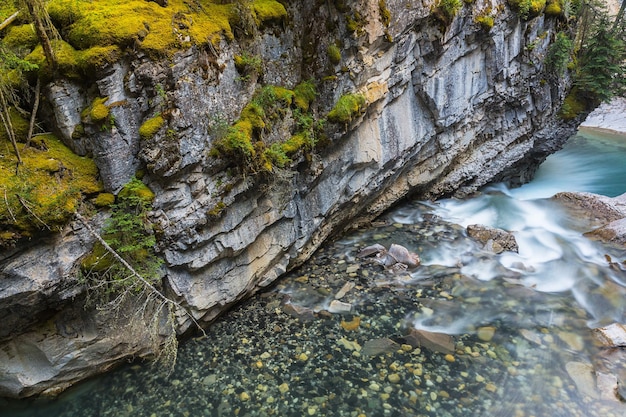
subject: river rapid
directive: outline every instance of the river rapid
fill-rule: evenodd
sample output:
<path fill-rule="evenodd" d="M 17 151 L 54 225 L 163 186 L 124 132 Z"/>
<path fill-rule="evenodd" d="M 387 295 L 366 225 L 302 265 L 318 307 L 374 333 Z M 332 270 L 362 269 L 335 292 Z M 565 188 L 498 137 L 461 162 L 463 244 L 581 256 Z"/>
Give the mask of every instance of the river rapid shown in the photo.
<path fill-rule="evenodd" d="M 582 226 L 549 197 L 560 191 L 587 191 L 614 197 L 626 191 L 626 138 L 587 133 L 573 137 L 561 151 L 549 157 L 531 183 L 513 190 L 494 183 L 472 199 L 408 202 L 388 212 L 369 227 L 355 230 L 324 246 L 304 266 L 219 319 L 203 337 L 187 341 L 180 348 L 175 369 L 169 376 L 163 367 L 136 363 L 75 387 L 55 401 L 0 402 L 0 416 L 308 416 L 581 416 L 626 416 L 626 405 L 613 393 L 596 388 L 595 374 L 609 375 L 626 384 L 626 352 L 597 347 L 590 329 L 626 320 L 626 272 L 609 266 L 606 255 L 619 262 L 626 259 L 625 251 L 603 246 L 582 237 Z M 356 255 L 360 249 L 375 243 L 388 247 L 395 242 L 421 255 L 421 267 L 394 274 Z M 466 225 L 481 224 L 513 231 L 520 251 L 495 254 L 467 236 Z"/>

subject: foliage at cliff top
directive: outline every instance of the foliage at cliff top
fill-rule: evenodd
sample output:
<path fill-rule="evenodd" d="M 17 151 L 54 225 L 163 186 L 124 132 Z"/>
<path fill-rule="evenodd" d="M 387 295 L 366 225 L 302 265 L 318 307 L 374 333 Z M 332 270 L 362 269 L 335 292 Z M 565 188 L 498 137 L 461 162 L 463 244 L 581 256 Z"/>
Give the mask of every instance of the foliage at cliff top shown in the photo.
<path fill-rule="evenodd" d="M 60 142 L 55 136 L 48 134 L 36 136 L 28 147 L 22 143 L 18 144 L 21 158 L 23 162 L 16 171 L 17 159 L 5 132 L 4 126 L 0 123 L 0 247 L 10 246 L 19 239 L 32 237 L 41 232 L 58 230 L 68 221 L 86 196 L 94 196 L 104 189 L 99 181 L 97 168 L 92 159 L 78 156 Z M 14 111 L 12 121 L 18 137 L 23 138 L 28 127 L 27 121 Z"/>
<path fill-rule="evenodd" d="M 250 14 L 257 24 L 261 25 L 285 19 L 287 15 L 285 7 L 275 0 L 253 0 L 249 2 L 209 0 L 169 0 L 167 7 L 162 7 L 154 2 L 142 0 L 49 0 L 47 8 L 51 20 L 64 42 L 56 47 L 85 52 L 93 48 L 101 48 L 90 54 L 93 61 L 101 54 L 108 56 L 114 47 L 121 49 L 131 48 L 142 50 L 152 57 L 169 56 L 175 51 L 195 45 L 218 44 L 223 37 L 233 39 L 233 26 L 239 22 L 242 10 Z M 18 30 L 28 34 L 27 28 L 16 25 L 7 32 L 6 38 L 15 41 Z M 11 2 L 0 7 L 0 16 L 9 15 L 14 9 Z M 32 36 L 25 36 L 20 46 L 32 50 Z"/>

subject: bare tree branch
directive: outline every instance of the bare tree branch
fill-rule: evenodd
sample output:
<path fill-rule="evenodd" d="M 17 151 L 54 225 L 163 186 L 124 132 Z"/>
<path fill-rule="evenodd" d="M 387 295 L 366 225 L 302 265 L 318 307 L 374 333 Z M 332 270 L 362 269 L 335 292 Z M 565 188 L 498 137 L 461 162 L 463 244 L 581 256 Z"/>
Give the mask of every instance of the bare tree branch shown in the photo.
<path fill-rule="evenodd" d="M 40 99 L 41 82 L 41 78 L 39 76 L 37 79 L 34 95 L 34 102 L 32 110 L 31 115 L 28 132 L 26 140 L 26 146 L 29 146 L 32 138 L 34 127 L 36 121 L 36 117 L 39 105 Z"/>
<path fill-rule="evenodd" d="M 8 26 L 16 20 L 19 15 L 20 11 L 18 11 L 14 13 L 14 14 L 10 16 L 1 23 L 0 24 L 0 30 L 2 30 Z"/>
<path fill-rule="evenodd" d="M 136 278 L 141 281 L 144 286 L 150 290 L 152 294 L 161 299 L 166 303 L 171 305 L 184 312 L 204 335 L 204 331 L 197 321 L 188 310 L 179 303 L 166 296 L 162 293 L 147 280 L 142 276 L 124 259 L 93 229 L 83 216 L 76 212 L 75 215 L 78 220 L 84 225 L 89 232 L 105 249 L 109 253 L 119 262 Z"/>

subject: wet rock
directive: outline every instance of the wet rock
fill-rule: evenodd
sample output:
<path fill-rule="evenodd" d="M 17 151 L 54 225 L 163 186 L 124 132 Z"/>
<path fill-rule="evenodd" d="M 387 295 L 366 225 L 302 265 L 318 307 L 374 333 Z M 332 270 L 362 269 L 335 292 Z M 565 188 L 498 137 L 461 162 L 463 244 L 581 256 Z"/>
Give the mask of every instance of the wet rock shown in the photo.
<path fill-rule="evenodd" d="M 342 302 L 338 300 L 332 300 L 329 305 L 328 310 L 329 312 L 334 313 L 349 313 L 352 309 L 352 305 L 349 303 Z"/>
<path fill-rule="evenodd" d="M 369 340 L 363 344 L 362 350 L 362 354 L 366 356 L 375 356 L 386 353 L 396 351 L 400 346 L 398 343 L 388 338 L 380 338 L 376 339 Z"/>
<path fill-rule="evenodd" d="M 568 210 L 579 221 L 587 221 L 590 228 L 593 227 L 603 226 L 626 217 L 626 194 L 613 198 L 591 193 L 573 192 L 564 192 L 553 195 L 552 200 L 556 201 Z"/>
<path fill-rule="evenodd" d="M 480 340 L 484 341 L 488 341 L 492 340 L 496 330 L 496 328 L 492 326 L 485 326 L 477 329 L 477 336 Z"/>
<path fill-rule="evenodd" d="M 442 333 L 433 332 L 411 328 L 408 335 L 404 337 L 407 343 L 414 347 L 422 347 L 437 352 L 448 354 L 452 353 L 454 350 L 454 339 L 449 335 Z"/>
<path fill-rule="evenodd" d="M 597 341 L 599 341 L 602 346 L 611 348 L 620 347 L 626 347 L 626 325 L 618 323 L 614 323 L 609 326 L 593 329 L 593 333 Z"/>
<path fill-rule="evenodd" d="M 586 236 L 592 239 L 608 243 L 616 244 L 626 248 L 626 218 L 622 219 L 611 222 L 595 230 L 585 233 Z"/>
<path fill-rule="evenodd" d="M 371 258 L 374 262 L 379 264 L 394 273 L 402 272 L 408 268 L 414 268 L 420 265 L 420 257 L 415 253 L 411 252 L 402 245 L 392 244 L 388 250 L 383 246 L 379 244 L 375 244 L 362 249 L 357 255 L 358 258 Z"/>
<path fill-rule="evenodd" d="M 476 224 L 474 225 L 469 225 L 466 230 L 469 236 L 474 239 L 477 240 L 483 244 L 485 249 L 493 252 L 497 254 L 507 251 L 518 252 L 519 249 L 513 233 L 500 229 Z"/>
<path fill-rule="evenodd" d="M 291 316 L 299 319 L 305 321 L 309 321 L 315 319 L 315 313 L 312 309 L 294 304 L 288 303 L 283 306 L 283 311 Z"/>
<path fill-rule="evenodd" d="M 580 362 L 568 362 L 566 365 L 566 370 L 571 379 L 573 380 L 580 394 L 586 396 L 593 398 L 597 398 L 598 394 L 596 390 L 596 384 L 593 371 L 593 367 L 589 364 Z"/>
<path fill-rule="evenodd" d="M 351 290 L 355 287 L 355 283 L 350 281 L 343 285 L 341 289 L 336 293 L 335 298 L 336 300 L 340 300 L 342 298 Z"/>

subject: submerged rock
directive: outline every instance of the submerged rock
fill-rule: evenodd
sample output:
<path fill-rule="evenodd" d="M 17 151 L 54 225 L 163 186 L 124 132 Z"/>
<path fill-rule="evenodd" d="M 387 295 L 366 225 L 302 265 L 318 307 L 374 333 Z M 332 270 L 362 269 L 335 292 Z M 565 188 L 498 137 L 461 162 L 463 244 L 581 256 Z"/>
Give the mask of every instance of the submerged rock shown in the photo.
<path fill-rule="evenodd" d="M 497 254 L 507 251 L 518 252 L 519 248 L 517 242 L 513 233 L 500 229 L 476 224 L 467 226 L 467 232 L 469 236 L 483 244 L 485 249 L 493 252 Z"/>
<path fill-rule="evenodd" d="M 392 244 L 388 250 L 383 246 L 379 244 L 375 244 L 365 248 L 358 252 L 357 257 L 370 259 L 374 262 L 383 266 L 388 270 L 394 273 L 402 272 L 408 268 L 415 268 L 420 265 L 420 257 L 415 253 L 411 252 L 403 246 L 396 244 Z"/>

